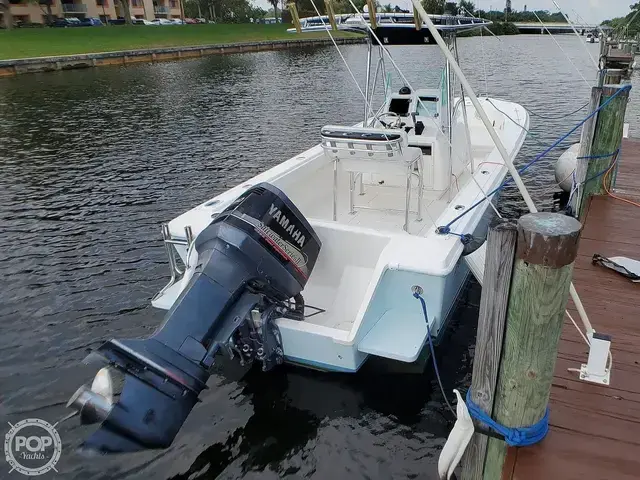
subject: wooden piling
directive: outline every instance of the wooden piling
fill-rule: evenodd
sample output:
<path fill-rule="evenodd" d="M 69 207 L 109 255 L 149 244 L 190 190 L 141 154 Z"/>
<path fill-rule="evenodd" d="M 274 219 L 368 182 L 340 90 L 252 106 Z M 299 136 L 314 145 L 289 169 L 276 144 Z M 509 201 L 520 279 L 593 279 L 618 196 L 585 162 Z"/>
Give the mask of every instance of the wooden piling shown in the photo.
<path fill-rule="evenodd" d="M 420 31 L 422 28 L 422 19 L 419 14 L 415 7 L 413 9 L 414 20 L 414 24 L 417 31 Z"/>
<path fill-rule="evenodd" d="M 515 252 L 517 231 L 515 222 L 496 218 L 488 232 L 483 286 L 480 306 L 471 389 L 471 399 L 490 416 L 493 411 L 494 396 L 502 347 L 508 299 Z M 478 480 L 482 479 L 488 437 L 481 435 L 474 435 L 465 452 L 462 476 L 463 480 Z"/>
<path fill-rule="evenodd" d="M 296 29 L 297 33 L 301 33 L 301 23 L 299 17 L 299 16 L 295 2 L 291 2 L 287 4 L 287 5 L 292 17 L 292 21 Z"/>
<path fill-rule="evenodd" d="M 338 31 L 333 5 L 333 0 L 325 0 L 325 7 L 327 15 L 333 31 Z"/>
<path fill-rule="evenodd" d="M 377 27 L 377 13 L 376 4 L 377 3 L 372 0 L 366 0 L 366 3 L 368 7 L 368 11 L 370 24 L 371 28 L 375 30 Z"/>
<path fill-rule="evenodd" d="M 576 184 L 582 185 L 573 199 L 572 207 L 578 218 L 583 219 L 588 198 L 593 195 L 601 195 L 606 193 L 603 184 L 603 179 L 608 189 L 615 183 L 615 177 L 617 170 L 617 163 L 612 169 L 611 173 L 605 177 L 604 173 L 616 156 L 610 155 L 620 147 L 623 132 L 624 120 L 629 94 L 628 85 L 606 85 L 601 88 L 597 87 L 592 88 L 591 106 L 602 105 L 618 92 L 616 97 L 612 100 L 584 125 L 579 156 L 576 167 Z M 580 158 L 583 157 L 596 157 L 601 156 L 603 158 Z M 619 92 L 622 88 L 626 91 Z"/>
<path fill-rule="evenodd" d="M 536 213 L 522 216 L 517 223 L 517 244 L 506 319 L 506 326 L 493 412 L 493 418 L 499 423 L 508 427 L 522 427 L 534 425 L 544 416 L 547 407 L 565 309 L 567 303 L 574 262 L 577 254 L 581 224 L 575 219 L 566 215 L 550 213 Z M 489 438 L 484 469 L 484 480 L 501 479 L 508 446 L 501 440 Z"/>

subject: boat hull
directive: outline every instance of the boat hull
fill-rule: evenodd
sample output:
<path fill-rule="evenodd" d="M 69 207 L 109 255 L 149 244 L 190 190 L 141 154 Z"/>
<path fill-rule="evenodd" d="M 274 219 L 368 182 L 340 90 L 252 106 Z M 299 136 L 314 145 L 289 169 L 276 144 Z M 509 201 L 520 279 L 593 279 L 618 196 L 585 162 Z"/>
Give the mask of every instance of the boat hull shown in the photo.
<path fill-rule="evenodd" d="M 412 288 L 418 286 L 422 289 L 428 312 L 429 331 L 434 338 L 441 335 L 470 270 L 462 256 L 469 252 L 460 240 L 460 234 L 486 235 L 486 213 L 492 211 L 489 202 L 483 201 L 484 193 L 492 191 L 501 185 L 508 171 L 470 102 L 465 102 L 470 125 L 471 152 L 461 150 L 455 158 L 472 158 L 473 170 L 453 161 L 451 167 L 456 176 L 455 187 L 442 190 L 434 183 L 426 182 L 423 197 L 424 219 L 411 215 L 407 231 L 403 230 L 404 211 L 383 210 L 385 206 L 402 209 L 405 199 L 403 179 L 364 177 L 365 189 L 356 198 L 359 209 L 350 213 L 348 205 L 348 175 L 339 175 L 336 219 L 332 219 L 332 189 L 336 173 L 334 165 L 326 156 L 321 146 L 316 146 L 207 201 L 173 220 L 168 226 L 175 249 L 183 262 L 188 264 L 188 246 L 176 241 L 187 226 L 197 236 L 215 216 L 247 189 L 260 182 L 271 183 L 285 193 L 308 220 L 322 242 L 319 258 L 303 292 L 306 306 L 316 307 L 318 314 L 308 311 L 303 321 L 282 318 L 275 320 L 281 333 L 285 361 L 315 369 L 337 372 L 357 372 L 371 354 L 411 364 L 418 359 L 428 338 L 427 327 L 419 301 L 412 296 Z M 481 99 L 513 160 L 524 142 L 529 120 L 527 113 L 521 106 L 500 99 Z M 152 301 L 154 306 L 169 310 L 185 284 L 179 280 Z M 438 163 L 433 155 L 425 154 L 425 175 L 433 175 Z M 463 123 L 459 120 L 454 129 L 454 146 L 466 145 L 465 141 L 455 141 Z M 452 234 L 438 234 L 435 227 L 450 225 Z M 509 117 L 522 123 L 518 126 Z"/>

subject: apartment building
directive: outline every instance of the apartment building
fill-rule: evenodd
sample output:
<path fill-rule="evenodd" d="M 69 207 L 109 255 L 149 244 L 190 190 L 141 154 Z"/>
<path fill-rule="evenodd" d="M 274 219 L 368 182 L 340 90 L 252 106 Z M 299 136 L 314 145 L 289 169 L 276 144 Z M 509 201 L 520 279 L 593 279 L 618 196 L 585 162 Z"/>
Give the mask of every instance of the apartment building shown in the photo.
<path fill-rule="evenodd" d="M 119 0 L 52 0 L 51 8 L 54 17 L 100 18 L 105 23 L 109 20 L 125 17 Z M 132 17 L 150 20 L 157 18 L 180 18 L 181 14 L 179 0 L 128 0 Z M 47 23 L 47 4 L 39 4 L 26 0 L 10 0 L 10 9 L 14 22 Z"/>

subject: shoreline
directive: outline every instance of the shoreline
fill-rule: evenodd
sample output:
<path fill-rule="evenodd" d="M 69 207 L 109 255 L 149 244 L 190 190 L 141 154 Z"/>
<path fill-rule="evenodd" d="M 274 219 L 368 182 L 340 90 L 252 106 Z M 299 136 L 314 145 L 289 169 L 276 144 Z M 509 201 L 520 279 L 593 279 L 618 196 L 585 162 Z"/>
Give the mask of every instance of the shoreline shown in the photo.
<path fill-rule="evenodd" d="M 0 60 L 0 78 L 14 77 L 23 74 L 87 68 L 115 65 L 126 65 L 145 62 L 152 63 L 197 58 L 206 56 L 276 50 L 314 46 L 332 45 L 332 41 L 328 38 L 300 39 L 247 42 L 169 47 L 163 47 L 67 55 L 24 58 Z M 351 37 L 335 38 L 336 43 L 340 45 L 365 43 L 366 37 Z"/>

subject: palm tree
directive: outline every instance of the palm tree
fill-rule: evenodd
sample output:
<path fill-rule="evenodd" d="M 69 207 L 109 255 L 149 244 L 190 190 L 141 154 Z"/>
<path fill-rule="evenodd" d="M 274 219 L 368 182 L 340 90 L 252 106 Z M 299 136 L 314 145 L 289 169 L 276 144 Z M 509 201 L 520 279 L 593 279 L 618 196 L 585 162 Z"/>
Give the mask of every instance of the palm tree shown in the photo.
<path fill-rule="evenodd" d="M 129 0 L 119 0 L 120 5 L 121 5 L 124 18 L 125 22 L 125 24 L 129 25 L 133 25 L 132 24 L 130 9 Z"/>
<path fill-rule="evenodd" d="M 278 16 L 278 8 L 277 10 L 279 0 L 268 0 L 269 3 L 273 6 L 274 10 L 274 17 L 276 20 L 277 22 Z"/>

